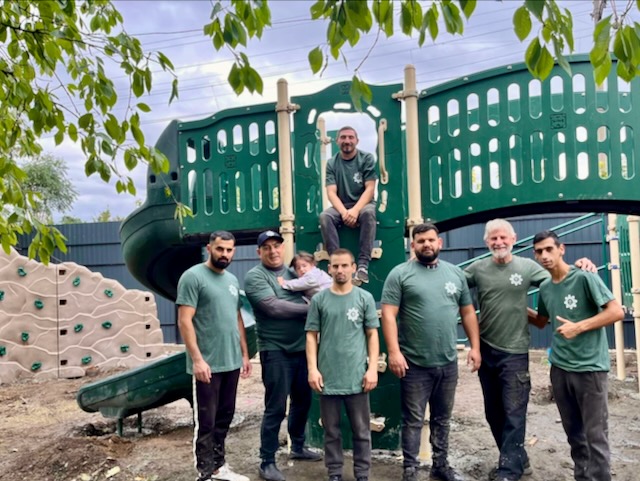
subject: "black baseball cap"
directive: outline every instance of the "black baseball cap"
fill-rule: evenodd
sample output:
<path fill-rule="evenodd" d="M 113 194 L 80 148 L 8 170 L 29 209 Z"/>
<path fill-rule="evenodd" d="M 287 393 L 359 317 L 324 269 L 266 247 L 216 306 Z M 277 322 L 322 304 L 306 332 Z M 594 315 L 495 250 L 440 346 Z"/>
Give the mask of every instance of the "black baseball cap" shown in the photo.
<path fill-rule="evenodd" d="M 272 230 L 268 230 L 261 233 L 259 235 L 257 239 L 257 243 L 258 247 L 261 247 L 267 240 L 271 239 L 275 239 L 279 242 L 284 242 L 284 238 L 278 233 Z"/>

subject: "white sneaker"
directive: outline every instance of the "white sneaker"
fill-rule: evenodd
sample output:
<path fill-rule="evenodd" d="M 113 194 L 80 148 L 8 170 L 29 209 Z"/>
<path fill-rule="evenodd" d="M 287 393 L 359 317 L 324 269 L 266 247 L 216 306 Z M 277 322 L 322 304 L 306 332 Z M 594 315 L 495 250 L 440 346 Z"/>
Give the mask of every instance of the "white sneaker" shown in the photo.
<path fill-rule="evenodd" d="M 236 481 L 250 481 L 250 479 L 246 476 L 239 474 L 233 472 L 230 467 L 226 462 L 222 467 L 219 468 L 218 472 L 211 475 L 210 480 Z"/>

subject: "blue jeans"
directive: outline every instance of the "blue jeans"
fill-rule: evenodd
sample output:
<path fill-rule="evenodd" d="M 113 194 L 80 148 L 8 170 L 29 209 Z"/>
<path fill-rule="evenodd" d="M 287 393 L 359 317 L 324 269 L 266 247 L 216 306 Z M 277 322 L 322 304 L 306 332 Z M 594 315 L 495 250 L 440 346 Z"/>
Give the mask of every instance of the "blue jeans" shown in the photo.
<path fill-rule="evenodd" d="M 288 431 L 294 451 L 300 451 L 304 445 L 306 423 L 311 403 L 311 391 L 308 381 L 306 356 L 304 351 L 290 353 L 283 351 L 276 350 L 259 352 L 262 368 L 262 378 L 265 389 L 265 407 L 261 429 L 261 436 L 260 457 L 264 463 L 275 463 L 275 454 L 279 446 L 278 436 L 281 423 L 285 416 L 287 397 L 290 397 L 290 402 L 288 420 Z"/>
<path fill-rule="evenodd" d="M 576 481 L 611 481 L 610 460 L 610 453 L 608 439 L 608 383 L 607 372 L 568 372 L 552 365 L 551 372 L 551 380 L 554 396 L 571 449 L 571 455 L 574 462 L 574 477 Z"/>
<path fill-rule="evenodd" d="M 371 255 L 376 235 L 376 207 L 375 203 L 370 203 L 363 207 L 359 214 L 358 221 L 360 231 L 359 242 L 358 266 L 368 267 L 371 259 Z M 337 229 L 343 226 L 342 217 L 335 208 L 329 207 L 320 214 L 320 226 L 324 245 L 329 255 L 338 248 L 340 247 L 339 237 Z M 356 203 L 344 204 L 347 209 L 353 207 Z"/>
<path fill-rule="evenodd" d="M 356 478 L 369 476 L 371 460 L 371 441 L 369 393 L 359 393 L 348 395 L 320 395 L 320 408 L 324 434 L 325 463 L 329 476 L 338 475 L 342 476 L 344 460 L 342 443 L 341 420 L 341 408 L 343 403 L 352 429 L 354 477 Z"/>
<path fill-rule="evenodd" d="M 403 467 L 419 467 L 418 456 L 419 452 L 421 431 L 424 423 L 424 417 L 427 401 L 430 407 L 430 441 L 433 453 L 433 467 L 437 469 L 443 469 L 447 467 L 448 443 L 451 416 L 458 377 L 458 363 L 455 361 L 442 367 L 422 367 L 409 362 L 405 377 L 401 378 L 402 447 L 404 460 Z"/>
<path fill-rule="evenodd" d="M 498 475 L 511 480 L 519 480 L 523 474 L 524 465 L 528 462 L 528 457 L 524 447 L 527 408 L 531 386 L 529 371 L 529 353 L 513 354 L 498 350 L 481 341 L 480 346 L 481 350 L 482 362 L 479 372 L 479 378 L 482 388 L 484 400 L 485 414 L 497 446 L 500 451 L 498 467 Z"/>

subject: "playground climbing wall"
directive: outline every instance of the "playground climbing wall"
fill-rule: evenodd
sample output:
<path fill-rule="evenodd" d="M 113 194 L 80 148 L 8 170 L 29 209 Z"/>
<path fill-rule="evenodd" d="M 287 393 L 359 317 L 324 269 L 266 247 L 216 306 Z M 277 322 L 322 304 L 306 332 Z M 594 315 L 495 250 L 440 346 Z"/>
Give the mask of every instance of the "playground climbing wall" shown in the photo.
<path fill-rule="evenodd" d="M 0 383 L 25 377 L 48 378 L 62 378 L 83 377 L 90 369 L 122 367 L 129 368 L 138 366 L 163 354 L 163 340 L 154 295 L 148 292 L 126 289 L 119 283 L 74 263 L 51 264 L 47 266 L 19 255 L 13 248 L 8 256 L 0 250 Z"/>

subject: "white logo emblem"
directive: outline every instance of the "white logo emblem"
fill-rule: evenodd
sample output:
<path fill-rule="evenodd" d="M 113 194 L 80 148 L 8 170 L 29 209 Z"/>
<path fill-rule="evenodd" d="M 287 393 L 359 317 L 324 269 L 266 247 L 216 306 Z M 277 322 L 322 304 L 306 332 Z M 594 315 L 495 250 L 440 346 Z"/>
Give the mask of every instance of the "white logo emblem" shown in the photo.
<path fill-rule="evenodd" d="M 229 285 L 229 291 L 232 296 L 237 298 L 238 296 L 238 290 L 235 285 Z"/>
<path fill-rule="evenodd" d="M 566 309 L 572 310 L 576 308 L 578 304 L 577 300 L 574 295 L 568 294 L 564 299 L 564 304 Z"/>
<path fill-rule="evenodd" d="M 452 282 L 446 282 L 444 287 L 447 294 L 450 295 L 454 295 L 457 291 L 457 289 L 454 283 Z"/>
<path fill-rule="evenodd" d="M 347 317 L 349 321 L 353 322 L 354 324 L 358 321 L 359 317 L 359 313 L 357 309 L 354 307 L 348 309 L 347 313 Z"/>
<path fill-rule="evenodd" d="M 512 274 L 509 279 L 510 283 L 514 286 L 519 286 L 522 284 L 523 280 L 522 276 L 520 274 L 516 273 L 514 274 Z"/>
<path fill-rule="evenodd" d="M 353 176 L 353 182 L 358 184 L 362 184 L 363 180 L 362 173 L 358 172 L 355 172 Z"/>

